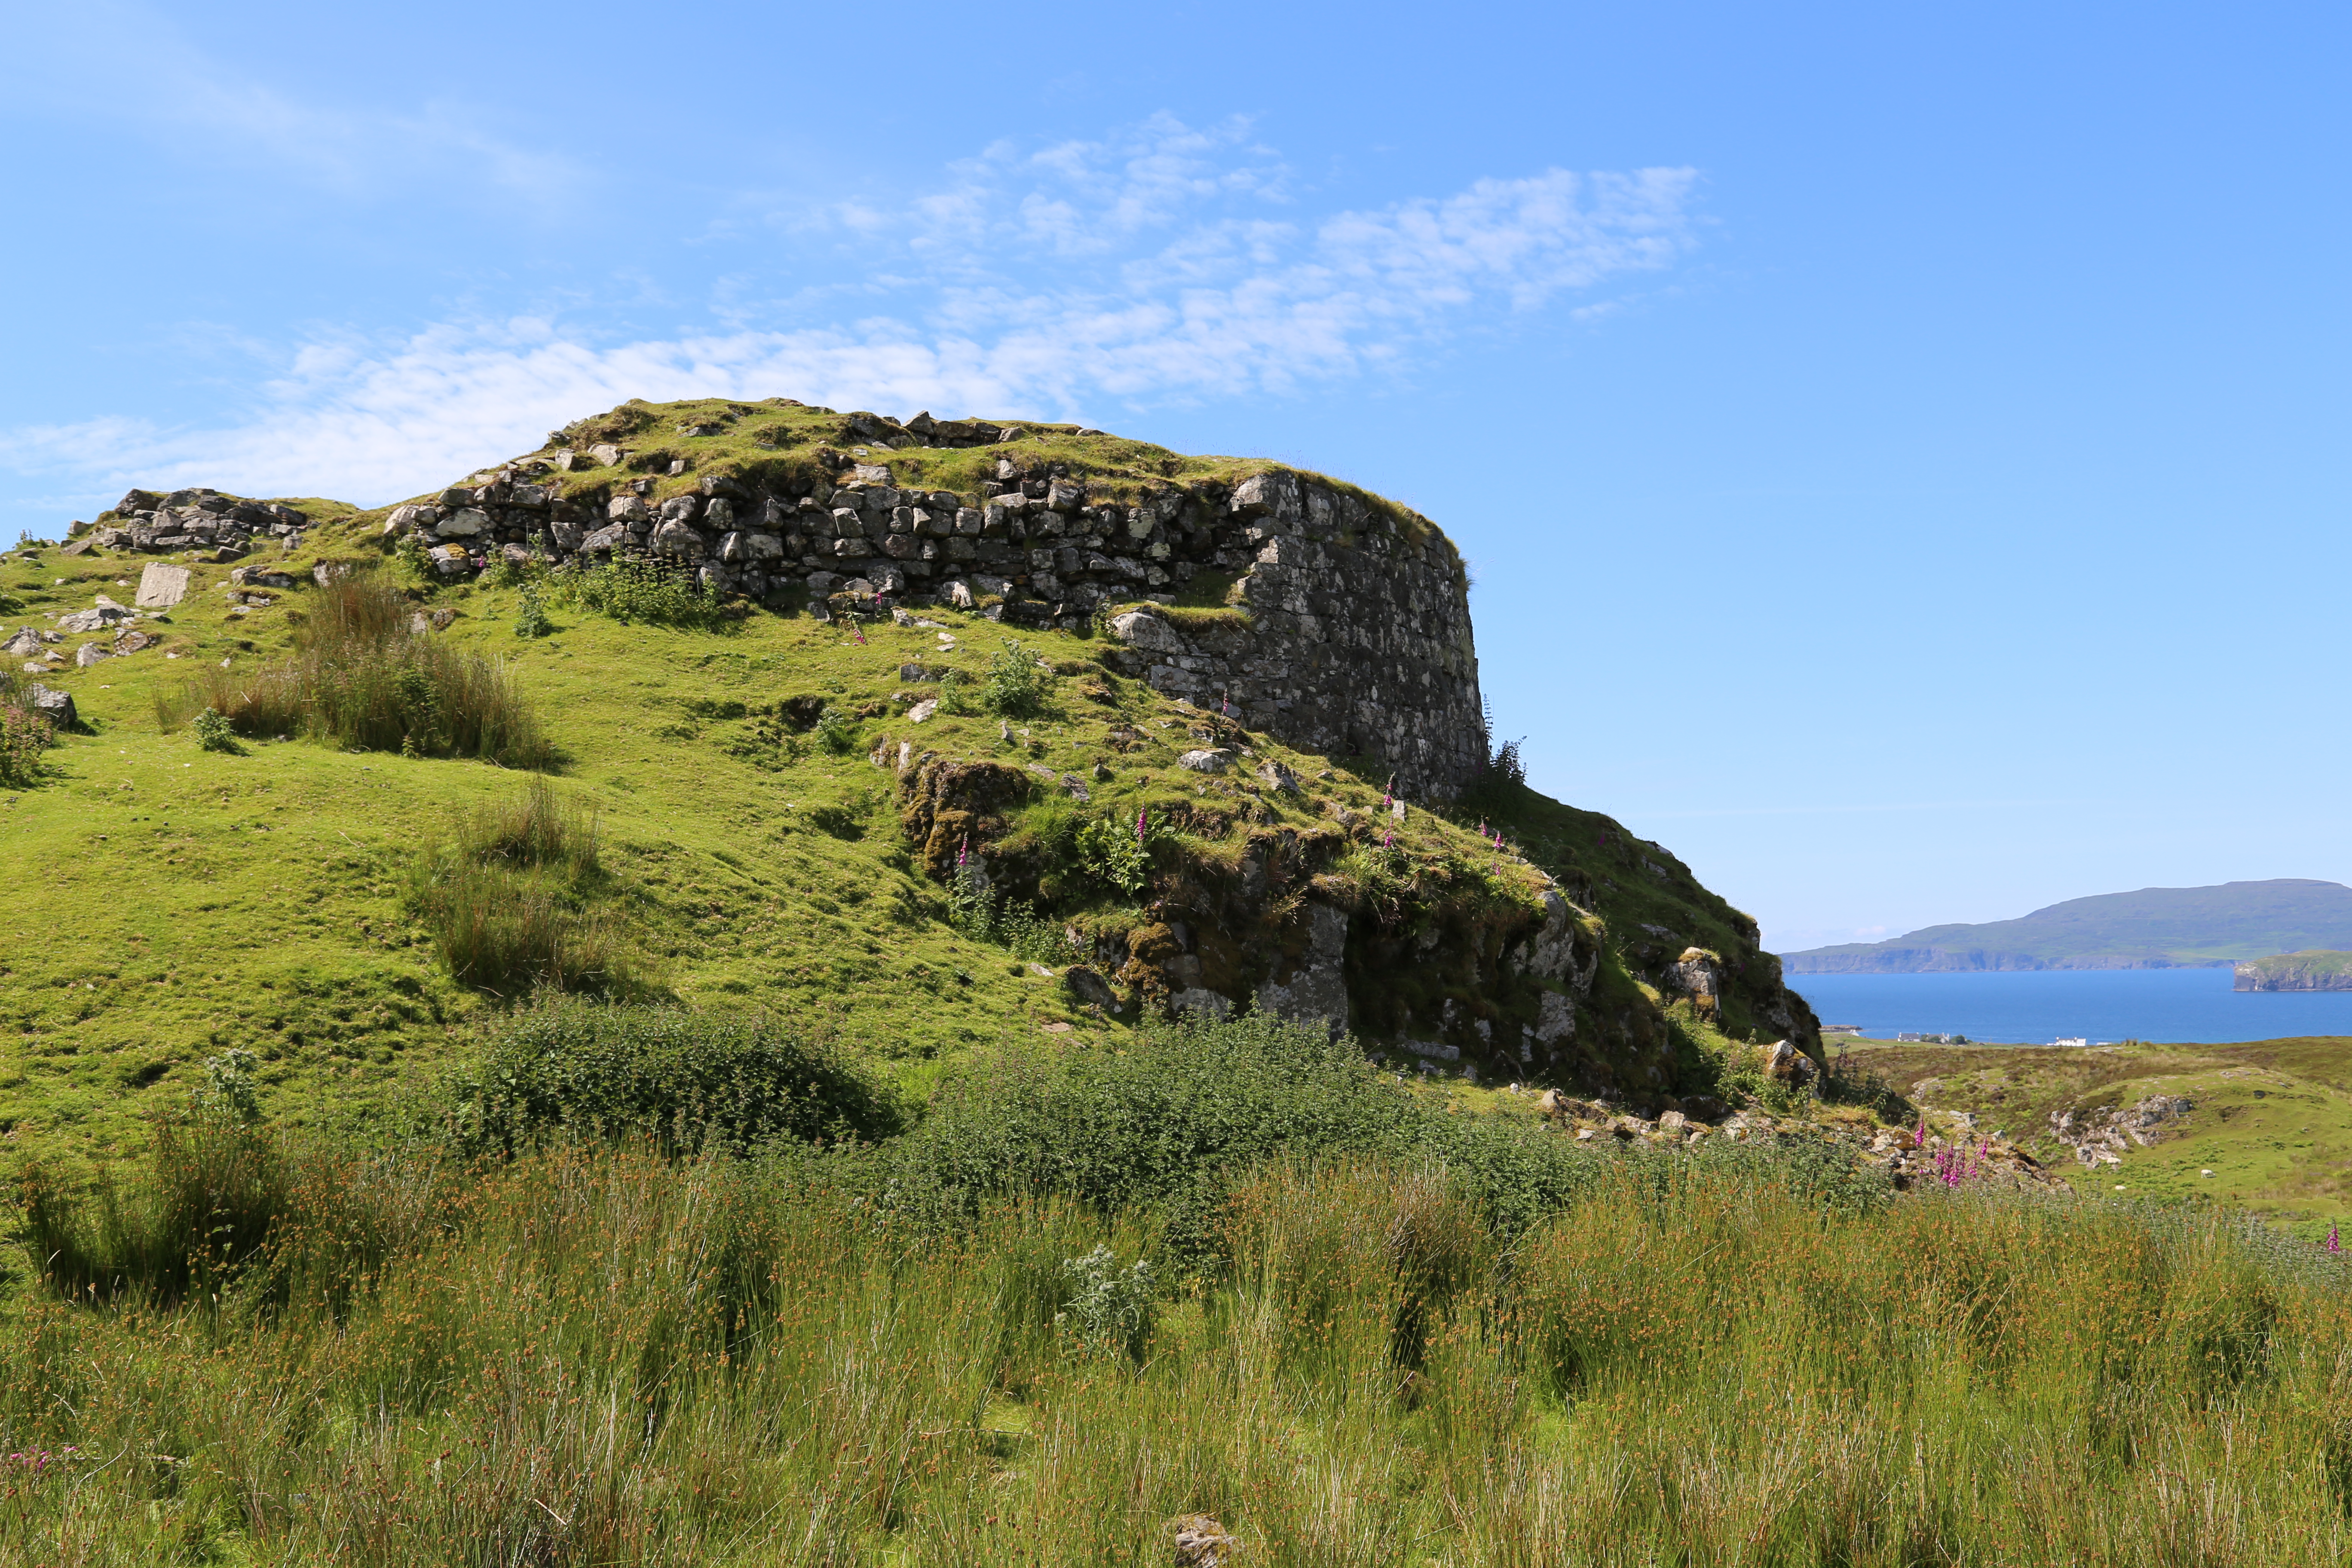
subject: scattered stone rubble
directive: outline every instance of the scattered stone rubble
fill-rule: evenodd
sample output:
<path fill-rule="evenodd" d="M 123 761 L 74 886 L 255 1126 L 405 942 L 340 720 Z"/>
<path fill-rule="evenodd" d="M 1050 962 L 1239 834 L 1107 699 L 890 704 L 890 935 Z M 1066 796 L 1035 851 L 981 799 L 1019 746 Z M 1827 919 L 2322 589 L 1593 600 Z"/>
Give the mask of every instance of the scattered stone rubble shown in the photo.
<path fill-rule="evenodd" d="M 2064 1184 L 2000 1133 L 1979 1132 L 1970 1116 L 1935 1113 L 1919 1127 L 1905 1130 L 1773 1114 L 1754 1106 L 1736 1110 L 1712 1096 L 1658 1099 L 1642 1115 L 1606 1100 L 1584 1100 L 1550 1089 L 1539 1096 L 1537 1108 L 1547 1120 L 1582 1142 L 1641 1142 L 1659 1146 L 1694 1144 L 1715 1139 L 1736 1142 L 1811 1139 L 1851 1148 L 1864 1165 L 1885 1170 L 1897 1191 L 1917 1187 L 1988 1185 L 2057 1189 Z"/>
<path fill-rule="evenodd" d="M 2076 1159 L 2087 1169 L 2123 1163 L 2121 1156 L 2134 1147 L 2149 1147 L 2161 1140 L 2169 1130 L 2169 1124 L 2188 1115 L 2194 1108 L 2193 1100 L 2167 1095 L 2156 1095 L 2127 1108 L 2108 1106 L 2082 1110 L 2053 1111 L 2048 1121 L 2053 1138 L 2072 1149 Z"/>
<path fill-rule="evenodd" d="M 110 511 L 116 522 L 97 528 L 88 538 L 103 548 L 163 553 L 199 550 L 215 562 L 233 561 L 247 553 L 256 538 L 276 539 L 290 549 L 299 545 L 311 521 L 298 510 L 278 503 L 247 500 L 205 488 L 190 488 L 162 496 L 133 489 Z"/>

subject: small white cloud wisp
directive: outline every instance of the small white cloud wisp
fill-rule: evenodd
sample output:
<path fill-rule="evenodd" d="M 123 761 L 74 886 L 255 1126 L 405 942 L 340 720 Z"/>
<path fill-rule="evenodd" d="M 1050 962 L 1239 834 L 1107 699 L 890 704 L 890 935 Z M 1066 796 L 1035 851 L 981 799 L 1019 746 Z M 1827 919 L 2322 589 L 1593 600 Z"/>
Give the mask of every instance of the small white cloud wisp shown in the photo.
<path fill-rule="evenodd" d="M 1161 117 L 1103 143 L 1067 143 L 1025 154 L 1000 147 L 950 168 L 946 186 L 898 206 L 769 215 L 772 226 L 856 262 L 863 285 L 800 289 L 780 321 L 757 323 L 732 276 L 727 322 L 701 332 L 625 341 L 545 317 L 442 323 L 393 341 L 323 337 L 289 349 L 228 420 L 173 427 L 121 416 L 0 433 L 0 464 L 100 491 L 120 484 L 210 484 L 244 493 L 332 495 L 374 504 L 415 493 L 538 442 L 549 428 L 628 398 L 792 396 L 835 406 L 1005 417 L 1104 418 L 1108 406 L 1273 395 L 1395 367 L 1502 314 L 1522 318 L 1609 282 L 1666 268 L 1692 246 L 1694 173 L 1685 168 L 1484 179 L 1454 195 L 1307 217 L 1281 163 L 1238 122 L 1200 132 Z"/>

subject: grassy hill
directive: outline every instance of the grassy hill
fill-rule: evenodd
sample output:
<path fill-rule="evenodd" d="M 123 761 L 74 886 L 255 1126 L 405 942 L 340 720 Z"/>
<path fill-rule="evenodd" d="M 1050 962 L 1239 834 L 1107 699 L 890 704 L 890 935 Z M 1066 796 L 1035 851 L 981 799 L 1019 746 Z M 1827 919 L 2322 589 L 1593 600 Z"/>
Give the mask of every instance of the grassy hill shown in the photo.
<path fill-rule="evenodd" d="M 2153 967 L 2214 964 L 2293 950 L 2352 946 L 2352 887 L 2318 880 L 2284 879 L 2189 889 L 2152 889 L 2067 900 L 2010 921 L 1934 926 L 1872 944 L 1843 944 L 1782 954 L 1790 973 L 1908 973 L 1938 970 Z"/>
<path fill-rule="evenodd" d="M 1148 818 L 1171 826 L 1171 864 L 1195 879 L 1228 876 L 1270 835 L 1318 846 L 1336 897 L 1374 877 L 1388 896 L 1469 929 L 1536 912 L 1547 872 L 1606 922 L 1596 995 L 1615 1017 L 1659 1019 L 1654 972 L 1691 944 L 1728 958 L 1725 1027 L 1752 1035 L 1741 995 L 1780 989 L 1750 921 L 1703 889 L 1675 857 L 1601 817 L 1514 786 L 1454 813 L 1386 817 L 1381 779 L 1206 716 L 1105 669 L 1100 637 L 1051 629 L 1018 638 L 1045 671 L 1035 715 L 1013 721 L 948 703 L 917 729 L 909 710 L 944 688 L 901 679 L 910 662 L 983 686 L 1012 636 L 982 614 L 935 608 L 868 625 L 742 605 L 667 625 L 590 611 L 524 574 L 447 584 L 385 547 L 378 510 L 299 502 L 315 522 L 293 554 L 247 557 L 295 584 L 259 590 L 230 582 L 235 566 L 194 559 L 186 599 L 144 629 L 161 642 L 126 656 L 38 677 L 78 701 L 83 729 L 61 736 L 39 786 L 0 795 L 0 924 L 1 1124 L 21 1143 L 59 1140 L 97 1155 L 137 1145 L 150 1112 L 186 1102 L 204 1058 L 237 1047 L 256 1053 L 271 1110 L 299 1122 L 365 1112 L 446 1058 L 511 999 L 461 982 L 417 895 L 418 879 L 465 837 L 467 821 L 512 809 L 536 775 L 594 826 L 596 886 L 580 896 L 627 967 L 630 994 L 773 1007 L 882 1060 L 912 1102 L 982 1041 L 1061 1039 L 1070 1049 L 1118 1048 L 1138 1014 L 1088 1005 L 1062 973 L 1093 932 L 1149 923 L 1135 898 L 1097 883 L 1032 881 L 1039 919 L 977 931 L 907 833 L 897 743 L 1016 771 L 1036 784 L 1013 838 Z M 439 647 L 493 660 L 548 749 L 539 775 L 488 761 L 264 734 L 210 751 L 183 721 L 206 681 L 250 682 L 294 657 L 330 592 L 318 579 L 356 564 L 399 587 Z M 127 604 L 145 557 L 39 547 L 0 557 L 0 617 L 39 627 L 106 595 Z M 716 408 L 698 467 L 800 460 L 824 410 Z M 1180 461 L 1143 444 L 1051 430 L 1044 436 L 1099 478 Z M 1175 764 L 1212 731 L 1289 773 L 1295 791 L 1244 773 L 1208 778 Z M 1422 984 L 1494 1013 L 1444 969 L 1439 952 L 1418 971 L 1374 976 L 1366 990 Z M 943 483 L 982 453 L 898 449 L 892 464 Z M 527 597 L 550 617 L 544 637 L 517 634 Z M 1372 863 L 1375 817 L 1395 843 Z"/>

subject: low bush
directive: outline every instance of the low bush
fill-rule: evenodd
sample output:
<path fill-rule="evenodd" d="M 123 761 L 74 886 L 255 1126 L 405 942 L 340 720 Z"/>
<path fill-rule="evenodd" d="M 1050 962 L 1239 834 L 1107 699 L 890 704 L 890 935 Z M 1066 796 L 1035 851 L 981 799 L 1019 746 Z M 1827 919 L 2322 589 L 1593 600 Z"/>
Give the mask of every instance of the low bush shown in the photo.
<path fill-rule="evenodd" d="M 856 721 L 838 706 L 827 706 L 811 727 L 814 740 L 828 752 L 837 755 L 847 755 L 856 749 L 861 731 Z"/>
<path fill-rule="evenodd" d="M 215 709 L 208 707 L 191 717 L 188 728 L 203 751 L 235 753 L 238 749 L 234 727 L 228 719 Z"/>
<path fill-rule="evenodd" d="M 1532 1121 L 1451 1116 L 1372 1065 L 1352 1039 L 1252 1014 L 1230 1020 L 1146 1024 L 1125 1053 L 1045 1058 L 1010 1053 L 980 1063 L 942 1091 L 920 1125 L 891 1150 L 891 1202 L 921 1218 L 963 1215 L 988 1194 L 1066 1194 L 1105 1212 L 1148 1206 L 1164 1214 L 1172 1247 L 1196 1264 L 1213 1243 L 1213 1214 L 1235 1180 L 1269 1162 L 1376 1155 L 1439 1165 L 1504 1245 L 1590 1191 L 1605 1170 L 1625 1172 L 1664 1191 L 1696 1169 L 1773 1185 L 1822 1212 L 1869 1214 L 1891 1199 L 1888 1180 L 1837 1146 L 1811 1142 L 1783 1148 L 1712 1142 L 1690 1151 L 1589 1150 Z"/>
<path fill-rule="evenodd" d="M 1019 640 L 1007 638 L 990 662 L 983 685 L 983 704 L 987 710 L 1007 719 L 1034 717 L 1044 712 L 1052 680 L 1051 672 L 1032 647 Z"/>
<path fill-rule="evenodd" d="M 684 628 L 712 629 L 726 619 L 716 590 L 698 584 L 688 569 L 650 559 L 621 556 L 599 565 L 577 556 L 548 576 L 552 594 L 580 609 L 600 614 L 620 621 L 666 625 Z"/>
<path fill-rule="evenodd" d="M 454 1074 L 444 1087 L 446 1122 L 461 1149 L 509 1155 L 552 1140 L 644 1141 L 672 1156 L 710 1151 L 746 1152 L 771 1142 L 827 1142 L 878 1140 L 898 1129 L 898 1112 L 886 1092 L 828 1039 L 795 1030 L 768 1014 L 692 1010 L 671 1006 L 602 1005 L 569 998 L 547 998 L 496 1027 L 480 1057 Z"/>
<path fill-rule="evenodd" d="M 29 789 L 38 783 L 42 771 L 42 753 L 56 742 L 53 727 L 47 719 L 18 701 L 18 679 L 12 672 L 0 675 L 0 788 Z"/>

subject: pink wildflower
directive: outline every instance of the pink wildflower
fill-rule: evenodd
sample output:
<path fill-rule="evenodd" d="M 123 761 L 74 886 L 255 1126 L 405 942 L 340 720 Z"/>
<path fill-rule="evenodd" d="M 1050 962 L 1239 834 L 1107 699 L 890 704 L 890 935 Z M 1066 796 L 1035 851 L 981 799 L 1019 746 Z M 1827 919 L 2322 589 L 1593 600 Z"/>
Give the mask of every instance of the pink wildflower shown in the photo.
<path fill-rule="evenodd" d="M 1926 1142 L 1927 1128 L 1924 1111 L 1922 1111 L 1913 1140 L 1915 1148 L 1923 1147 Z"/>
<path fill-rule="evenodd" d="M 2336 1225 L 2332 1222 L 2326 1247 L 2326 1250 L 2332 1255 L 2339 1255 L 2343 1250 L 2340 1242 Z"/>
<path fill-rule="evenodd" d="M 1147 843 L 1148 828 L 1148 806 L 1139 810 L 1136 830 L 1139 846 Z"/>

